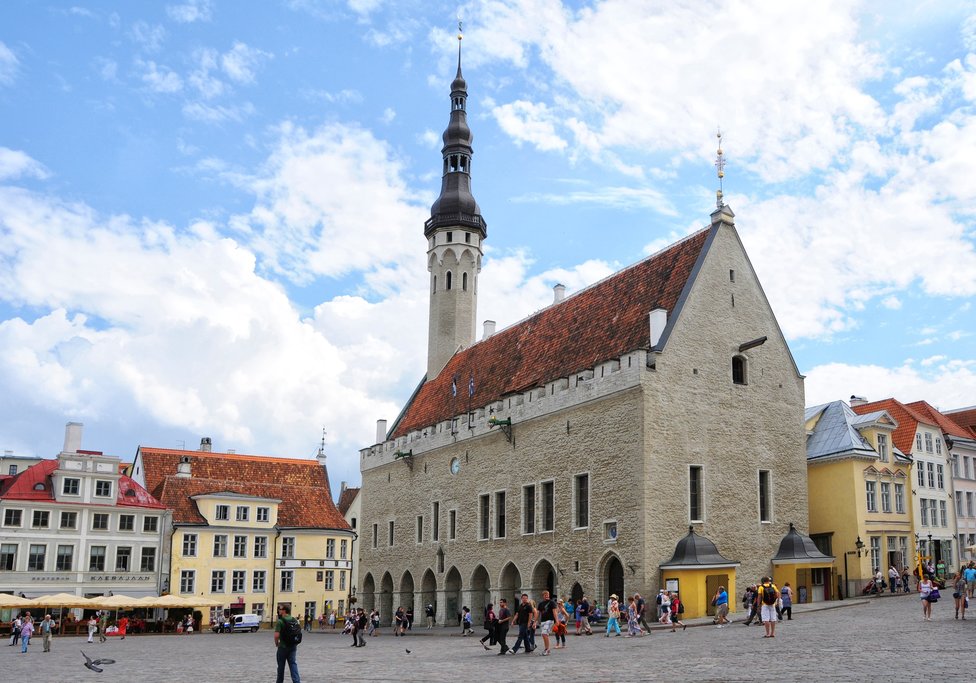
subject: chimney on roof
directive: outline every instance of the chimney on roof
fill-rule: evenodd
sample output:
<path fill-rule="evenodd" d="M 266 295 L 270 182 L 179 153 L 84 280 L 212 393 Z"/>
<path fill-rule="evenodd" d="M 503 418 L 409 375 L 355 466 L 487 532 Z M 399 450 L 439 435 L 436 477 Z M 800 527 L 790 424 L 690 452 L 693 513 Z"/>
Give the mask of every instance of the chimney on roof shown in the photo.
<path fill-rule="evenodd" d="M 553 303 L 555 304 L 561 302 L 565 297 L 565 286 L 558 283 L 553 287 L 554 297 Z"/>
<path fill-rule="evenodd" d="M 870 401 L 865 397 L 861 397 L 852 394 L 850 398 L 850 406 L 855 407 L 867 404 Z"/>
<path fill-rule="evenodd" d="M 209 437 L 202 437 L 201 440 L 199 450 L 201 452 L 212 452 L 212 439 Z"/>
<path fill-rule="evenodd" d="M 177 470 L 176 477 L 181 478 L 191 478 L 191 458 L 185 455 L 180 457 L 180 460 L 177 466 Z"/>
<path fill-rule="evenodd" d="M 383 419 L 378 419 L 376 423 L 376 432 L 375 437 L 376 439 L 375 443 L 378 444 L 382 443 L 386 440 L 387 426 L 387 420 Z"/>
<path fill-rule="evenodd" d="M 496 322 L 493 320 L 485 320 L 483 324 L 484 326 L 484 330 L 483 339 L 487 339 L 495 333 L 496 326 Z"/>
<path fill-rule="evenodd" d="M 666 309 L 658 308 L 651 311 L 649 315 L 650 339 L 650 346 L 653 348 L 657 346 L 667 324 L 667 319 L 668 313 Z"/>
<path fill-rule="evenodd" d="M 68 453 L 77 453 L 81 445 L 83 429 L 83 423 L 75 422 L 67 422 L 65 429 L 65 434 L 63 452 Z"/>

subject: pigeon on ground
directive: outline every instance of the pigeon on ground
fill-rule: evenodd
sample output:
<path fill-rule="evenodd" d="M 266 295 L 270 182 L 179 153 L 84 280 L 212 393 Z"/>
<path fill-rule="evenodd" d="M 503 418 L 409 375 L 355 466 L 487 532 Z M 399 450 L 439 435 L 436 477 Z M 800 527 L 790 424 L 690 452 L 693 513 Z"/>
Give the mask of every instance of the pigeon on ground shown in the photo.
<path fill-rule="evenodd" d="M 411 652 L 411 650 L 409 649 L 405 649 L 405 652 L 408 654 L 412 653 Z"/>
<path fill-rule="evenodd" d="M 88 655 L 81 651 L 82 654 L 86 661 L 85 660 L 84 666 L 88 669 L 100 673 L 104 670 L 98 666 L 113 664 L 116 663 L 114 659 L 101 658 L 101 659 L 92 660 Z"/>

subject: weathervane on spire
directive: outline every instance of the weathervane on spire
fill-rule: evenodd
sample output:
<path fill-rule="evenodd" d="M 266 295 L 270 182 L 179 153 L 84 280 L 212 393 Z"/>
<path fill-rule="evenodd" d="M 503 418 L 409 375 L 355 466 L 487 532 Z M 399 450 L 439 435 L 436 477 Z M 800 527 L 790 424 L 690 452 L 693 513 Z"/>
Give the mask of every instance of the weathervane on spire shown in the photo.
<path fill-rule="evenodd" d="M 722 142 L 722 134 L 720 128 L 717 131 L 718 147 L 715 165 L 717 169 L 717 174 L 720 186 L 716 194 L 716 205 L 718 209 L 722 209 L 724 205 L 723 185 L 725 161 L 721 144 Z"/>
<path fill-rule="evenodd" d="M 322 435 L 321 442 L 318 454 L 320 456 L 324 456 L 325 440 L 327 432 L 324 426 L 322 430 Z"/>

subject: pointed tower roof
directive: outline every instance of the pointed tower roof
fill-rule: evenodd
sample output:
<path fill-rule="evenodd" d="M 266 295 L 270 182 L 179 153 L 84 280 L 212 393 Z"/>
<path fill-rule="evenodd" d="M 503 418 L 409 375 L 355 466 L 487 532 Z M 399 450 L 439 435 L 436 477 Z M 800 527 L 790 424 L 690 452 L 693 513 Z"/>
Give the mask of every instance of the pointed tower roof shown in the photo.
<path fill-rule="evenodd" d="M 444 145 L 442 149 L 443 161 L 442 185 L 440 194 L 431 207 L 431 217 L 425 224 L 425 236 L 430 237 L 436 229 L 443 227 L 465 227 L 478 230 L 482 238 L 486 237 L 486 224 L 480 213 L 480 209 L 471 192 L 471 166 L 473 136 L 467 122 L 466 108 L 467 92 L 466 82 L 462 74 L 460 45 L 461 35 L 459 31 L 458 38 L 458 65 L 456 77 L 451 85 L 451 110 L 449 123 L 442 137 Z"/>

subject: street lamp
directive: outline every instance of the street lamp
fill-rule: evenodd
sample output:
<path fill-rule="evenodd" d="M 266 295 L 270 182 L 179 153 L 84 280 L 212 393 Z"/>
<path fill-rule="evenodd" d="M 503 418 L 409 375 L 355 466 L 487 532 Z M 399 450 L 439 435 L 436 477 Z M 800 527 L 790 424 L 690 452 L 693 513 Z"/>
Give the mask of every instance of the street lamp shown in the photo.
<path fill-rule="evenodd" d="M 848 597 L 850 592 L 850 583 L 848 565 L 848 556 L 856 554 L 860 559 L 861 553 L 865 545 L 858 534 L 855 544 L 856 550 L 852 551 L 846 551 L 844 556 L 846 589 L 844 592 Z M 844 595 L 842 595 L 843 600 Z"/>

